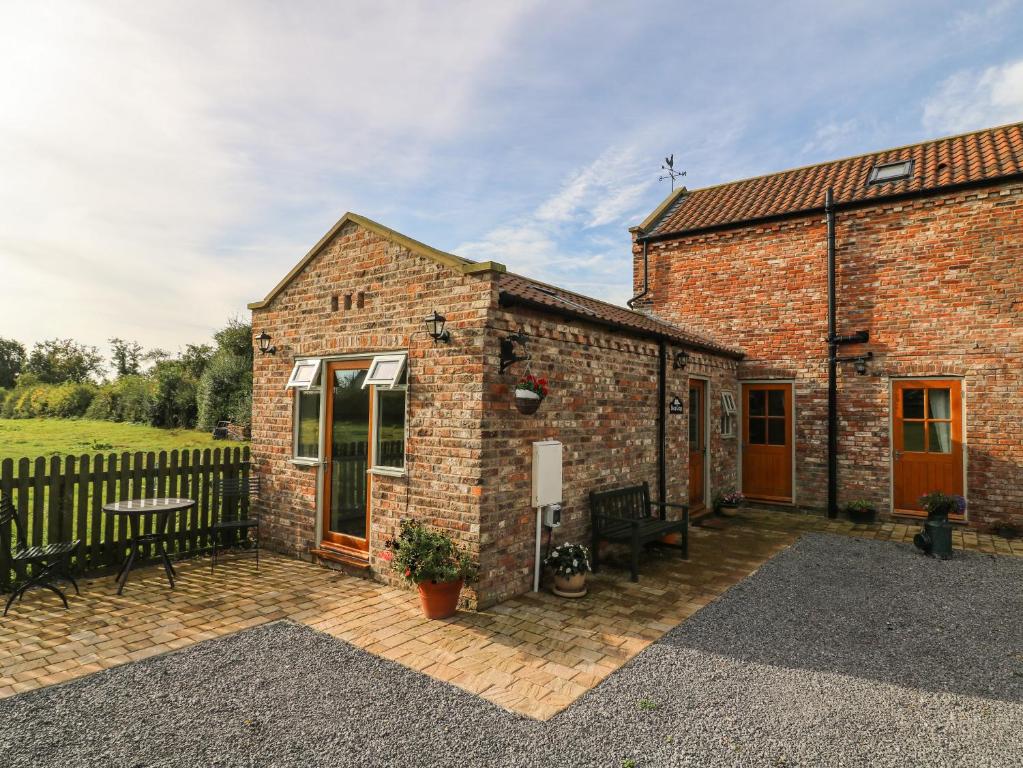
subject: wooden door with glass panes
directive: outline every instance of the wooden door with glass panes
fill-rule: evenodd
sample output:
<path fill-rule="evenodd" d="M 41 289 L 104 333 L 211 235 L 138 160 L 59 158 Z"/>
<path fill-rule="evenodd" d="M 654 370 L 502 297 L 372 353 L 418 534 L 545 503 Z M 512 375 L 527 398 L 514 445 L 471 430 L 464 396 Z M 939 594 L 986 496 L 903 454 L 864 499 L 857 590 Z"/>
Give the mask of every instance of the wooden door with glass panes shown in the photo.
<path fill-rule="evenodd" d="M 898 380 L 893 383 L 893 476 L 894 510 L 901 513 L 923 514 L 920 497 L 933 491 L 963 495 L 962 405 L 961 384 L 958 380 Z"/>
<path fill-rule="evenodd" d="M 793 497 L 792 460 L 792 384 L 743 384 L 742 420 L 742 493 L 751 499 L 778 502 L 791 502 Z"/>

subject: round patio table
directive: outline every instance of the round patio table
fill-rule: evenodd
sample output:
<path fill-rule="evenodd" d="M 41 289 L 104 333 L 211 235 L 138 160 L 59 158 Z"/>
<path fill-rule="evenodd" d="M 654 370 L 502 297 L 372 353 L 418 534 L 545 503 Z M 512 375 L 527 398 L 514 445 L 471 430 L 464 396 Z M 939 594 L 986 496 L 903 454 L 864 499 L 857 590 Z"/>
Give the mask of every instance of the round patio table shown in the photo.
<path fill-rule="evenodd" d="M 170 586 L 174 587 L 175 571 L 165 548 L 164 543 L 170 514 L 190 508 L 196 504 L 195 500 L 187 498 L 149 498 L 120 501 L 104 505 L 103 510 L 106 514 L 126 516 L 129 522 L 129 543 L 130 551 L 115 579 L 118 585 L 117 595 L 121 595 L 128 576 L 138 556 L 142 558 L 142 546 L 154 542 L 158 555 L 161 557 Z M 143 520 L 149 516 L 155 516 L 156 520 L 155 527 L 152 533 L 143 533 Z"/>

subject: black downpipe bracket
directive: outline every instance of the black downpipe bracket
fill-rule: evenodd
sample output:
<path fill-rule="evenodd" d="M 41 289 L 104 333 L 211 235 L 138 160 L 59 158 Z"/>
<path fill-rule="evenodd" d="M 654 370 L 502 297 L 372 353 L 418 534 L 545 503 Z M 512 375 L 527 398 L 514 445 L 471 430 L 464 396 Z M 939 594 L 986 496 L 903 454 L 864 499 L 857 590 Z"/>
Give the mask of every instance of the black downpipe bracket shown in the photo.
<path fill-rule="evenodd" d="M 827 230 L 827 279 L 828 301 L 828 405 L 827 428 L 827 514 L 829 518 L 836 518 L 838 513 L 837 498 L 837 362 L 838 342 L 836 328 L 836 257 L 835 214 L 832 187 L 826 190 L 825 207 Z"/>
<path fill-rule="evenodd" d="M 666 462 L 665 453 L 666 431 L 666 381 L 667 359 L 667 344 L 662 340 L 659 344 L 658 391 L 658 417 L 657 421 L 658 443 L 657 459 L 658 465 L 658 498 L 661 503 L 666 502 Z"/>

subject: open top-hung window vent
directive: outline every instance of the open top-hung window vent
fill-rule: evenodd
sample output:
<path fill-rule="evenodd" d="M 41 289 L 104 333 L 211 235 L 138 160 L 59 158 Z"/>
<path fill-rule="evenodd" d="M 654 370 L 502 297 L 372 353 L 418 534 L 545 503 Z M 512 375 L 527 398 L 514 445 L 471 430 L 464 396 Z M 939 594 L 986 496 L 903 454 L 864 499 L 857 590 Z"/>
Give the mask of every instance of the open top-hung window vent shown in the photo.
<path fill-rule="evenodd" d="M 287 384 L 285 389 L 307 389 L 318 384 L 321 361 L 317 359 L 296 360 Z"/>
<path fill-rule="evenodd" d="M 736 432 L 737 412 L 736 400 L 732 392 L 725 391 L 721 393 L 721 403 L 722 407 L 720 428 L 722 437 L 729 437 L 734 436 Z"/>
<path fill-rule="evenodd" d="M 407 358 L 405 354 L 376 355 L 372 361 L 362 386 L 374 385 L 381 387 L 393 388 L 398 383 L 405 368 Z"/>
<path fill-rule="evenodd" d="M 878 184 L 899 181 L 908 179 L 912 174 L 914 164 L 913 160 L 904 160 L 895 162 L 876 165 L 871 169 L 867 184 Z"/>

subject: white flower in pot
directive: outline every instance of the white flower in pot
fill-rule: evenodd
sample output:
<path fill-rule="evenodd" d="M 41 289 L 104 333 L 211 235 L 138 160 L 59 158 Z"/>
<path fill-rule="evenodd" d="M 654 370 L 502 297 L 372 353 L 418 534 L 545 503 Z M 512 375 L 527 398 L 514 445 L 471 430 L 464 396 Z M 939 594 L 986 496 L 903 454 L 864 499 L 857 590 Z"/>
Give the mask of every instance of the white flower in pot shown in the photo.
<path fill-rule="evenodd" d="M 564 543 L 554 548 L 544 560 L 544 565 L 552 568 L 554 575 L 554 585 L 553 592 L 560 596 L 572 598 L 582 597 L 587 593 L 586 584 L 586 574 L 591 570 L 589 550 L 585 546 L 571 543 Z"/>

